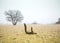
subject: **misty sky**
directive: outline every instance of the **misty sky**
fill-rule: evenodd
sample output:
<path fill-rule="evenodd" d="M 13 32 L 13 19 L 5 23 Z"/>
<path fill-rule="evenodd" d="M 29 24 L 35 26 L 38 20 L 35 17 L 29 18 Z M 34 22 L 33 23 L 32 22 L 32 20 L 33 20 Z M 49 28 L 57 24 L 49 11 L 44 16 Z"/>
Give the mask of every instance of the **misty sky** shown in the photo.
<path fill-rule="evenodd" d="M 60 16 L 60 0 L 0 0 L 0 23 L 4 23 L 2 24 L 7 23 L 11 23 L 7 21 L 6 22 L 5 14 L 4 16 L 4 11 L 13 10 L 20 10 L 23 16 L 24 16 L 24 20 L 21 22 L 25 23 L 29 23 L 36 22 L 42 24 L 46 24 L 55 23 L 58 19 Z"/>

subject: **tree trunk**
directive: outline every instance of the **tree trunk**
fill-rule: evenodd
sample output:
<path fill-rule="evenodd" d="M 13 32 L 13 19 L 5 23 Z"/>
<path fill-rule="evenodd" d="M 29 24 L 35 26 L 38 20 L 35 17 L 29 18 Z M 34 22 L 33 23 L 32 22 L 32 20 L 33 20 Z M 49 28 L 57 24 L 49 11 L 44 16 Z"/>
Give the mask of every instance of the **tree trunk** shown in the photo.
<path fill-rule="evenodd" d="M 17 20 L 16 22 L 14 21 L 12 21 L 12 24 L 15 25 L 17 24 Z"/>
<path fill-rule="evenodd" d="M 24 22 L 24 27 L 26 35 L 27 34 L 37 34 L 33 32 L 33 28 L 31 26 L 31 32 L 27 32 L 27 27 L 25 23 Z"/>

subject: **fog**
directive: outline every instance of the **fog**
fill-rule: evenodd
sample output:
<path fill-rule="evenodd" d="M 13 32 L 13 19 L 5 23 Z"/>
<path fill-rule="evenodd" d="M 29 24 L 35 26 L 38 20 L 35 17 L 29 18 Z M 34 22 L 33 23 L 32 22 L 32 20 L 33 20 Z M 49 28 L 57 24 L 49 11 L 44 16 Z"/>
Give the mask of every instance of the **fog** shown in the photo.
<path fill-rule="evenodd" d="M 3 24 L 8 24 L 12 23 L 6 20 L 6 16 L 4 14 L 5 11 L 12 10 L 20 10 L 22 14 L 24 17 L 23 21 L 21 22 L 24 23 L 31 23 L 36 22 L 42 24 L 48 24 L 55 23 L 58 19 L 60 16 L 60 0 L 0 0 L 0 23 Z"/>

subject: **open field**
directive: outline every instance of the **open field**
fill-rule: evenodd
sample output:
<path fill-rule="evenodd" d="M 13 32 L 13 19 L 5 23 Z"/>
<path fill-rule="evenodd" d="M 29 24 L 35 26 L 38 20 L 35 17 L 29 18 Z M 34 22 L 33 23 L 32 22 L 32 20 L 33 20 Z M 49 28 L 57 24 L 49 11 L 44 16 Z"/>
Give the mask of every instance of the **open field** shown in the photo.
<path fill-rule="evenodd" d="M 31 29 L 31 25 L 33 27 L 33 31 L 38 34 L 34 34 L 30 35 L 25 33 L 24 29 L 24 25 L 22 24 L 20 25 L 15 25 L 17 26 L 9 25 L 0 25 L 0 43 L 60 43 L 60 25 L 54 24 L 56 25 L 46 25 L 32 24 L 27 24 L 27 30 L 30 31 Z"/>

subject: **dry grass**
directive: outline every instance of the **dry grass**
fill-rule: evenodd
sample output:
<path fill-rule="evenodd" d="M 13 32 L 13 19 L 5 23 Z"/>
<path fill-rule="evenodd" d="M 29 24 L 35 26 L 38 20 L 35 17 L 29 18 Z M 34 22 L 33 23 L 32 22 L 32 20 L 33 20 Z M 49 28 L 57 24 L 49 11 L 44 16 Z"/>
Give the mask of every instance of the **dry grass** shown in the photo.
<path fill-rule="evenodd" d="M 35 25 L 31 24 L 29 25 L 28 23 L 27 26 L 29 32 L 32 25 L 33 28 L 33 31 L 37 33 L 38 34 L 31 35 L 25 34 L 24 29 L 24 25 L 22 24 L 20 25 L 13 26 L 11 25 L 0 25 L 0 43 L 60 43 L 60 25 L 42 25 L 37 24 Z"/>

